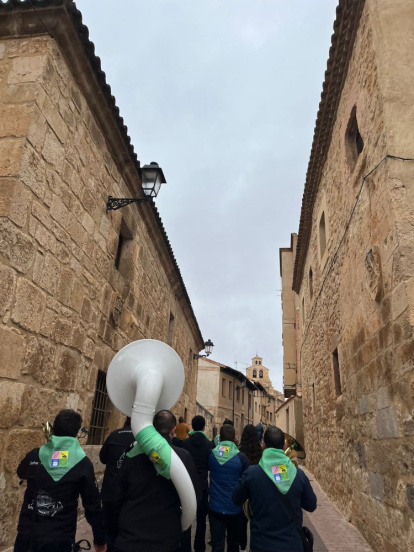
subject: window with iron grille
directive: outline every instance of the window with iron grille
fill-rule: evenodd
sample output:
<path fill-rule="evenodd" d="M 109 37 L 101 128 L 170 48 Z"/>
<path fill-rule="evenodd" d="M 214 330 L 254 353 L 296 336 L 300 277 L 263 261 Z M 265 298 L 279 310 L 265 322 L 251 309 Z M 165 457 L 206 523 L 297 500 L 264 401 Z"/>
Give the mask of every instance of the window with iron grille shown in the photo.
<path fill-rule="evenodd" d="M 103 444 L 108 427 L 108 421 L 111 410 L 111 403 L 107 394 L 106 381 L 106 372 L 99 370 L 97 376 L 95 392 L 93 403 L 91 420 L 88 435 L 89 435 L 88 442 L 89 445 L 94 445 Z"/>

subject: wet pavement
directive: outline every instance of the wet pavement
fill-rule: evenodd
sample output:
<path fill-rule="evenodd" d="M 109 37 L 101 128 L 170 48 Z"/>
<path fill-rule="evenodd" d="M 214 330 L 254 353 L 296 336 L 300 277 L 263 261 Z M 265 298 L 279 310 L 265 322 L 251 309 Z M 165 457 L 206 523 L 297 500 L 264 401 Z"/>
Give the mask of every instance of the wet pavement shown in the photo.
<path fill-rule="evenodd" d="M 314 536 L 314 552 L 373 552 L 358 530 L 350 523 L 346 519 L 329 499 L 326 494 L 315 480 L 310 472 L 304 470 L 308 476 L 318 500 L 318 506 L 314 513 L 304 512 L 304 523 L 312 532 Z M 88 539 L 92 544 L 92 534 L 89 526 L 84 518 L 78 524 L 77 540 L 84 538 Z M 207 546 L 207 552 L 211 550 L 211 546 Z M 209 533 L 207 528 L 207 536 Z"/>

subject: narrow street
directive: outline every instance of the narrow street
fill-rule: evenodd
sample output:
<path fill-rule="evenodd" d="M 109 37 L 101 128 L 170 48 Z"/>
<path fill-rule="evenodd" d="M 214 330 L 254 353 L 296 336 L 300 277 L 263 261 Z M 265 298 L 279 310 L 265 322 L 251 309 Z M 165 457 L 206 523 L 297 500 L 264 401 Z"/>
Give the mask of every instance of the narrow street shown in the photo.
<path fill-rule="evenodd" d="M 314 479 L 311 473 L 305 470 L 310 480 L 318 500 L 318 506 L 315 512 L 311 513 L 304 512 L 304 524 L 310 528 L 314 536 L 314 552 L 372 552 L 371 548 L 364 539 L 356 528 L 350 523 L 344 517 L 330 500 Z M 88 524 L 84 518 L 79 522 L 76 540 L 85 538 L 92 542 L 92 535 Z M 207 552 L 211 549 L 208 545 Z"/>

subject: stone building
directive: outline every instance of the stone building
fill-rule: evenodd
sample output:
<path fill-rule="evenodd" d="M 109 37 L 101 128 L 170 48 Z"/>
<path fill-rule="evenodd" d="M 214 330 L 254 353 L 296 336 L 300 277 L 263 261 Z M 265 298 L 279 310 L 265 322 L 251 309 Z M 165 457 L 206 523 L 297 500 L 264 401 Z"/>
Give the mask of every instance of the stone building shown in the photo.
<path fill-rule="evenodd" d="M 275 412 L 284 403 L 284 397 L 282 393 L 274 389 L 269 374 L 269 369 L 264 366 L 262 357 L 256 355 L 252 360 L 252 365 L 246 368 L 246 375 L 256 386 L 256 392 L 254 396 L 254 413 L 253 422 L 256 426 L 259 422 L 266 426 L 275 424 Z"/>
<path fill-rule="evenodd" d="M 414 44 L 414 2 L 407 0 L 340 0 L 334 30 L 306 179 L 296 252 L 293 287 L 298 296 L 299 314 L 298 328 L 305 439 L 308 467 L 340 509 L 358 528 L 376 551 L 414 550 L 414 341 L 413 336 L 414 314 L 414 136 L 413 132 L 414 70 L 412 55 Z"/>
<path fill-rule="evenodd" d="M 291 243 L 289 248 L 280 248 L 279 253 L 281 283 L 282 323 L 283 333 L 282 337 L 283 345 L 283 373 L 284 395 L 288 400 L 278 408 L 276 415 L 276 425 L 294 437 L 303 445 L 304 441 L 302 400 L 301 365 L 298 343 L 300 339 L 299 329 L 300 325 L 298 296 L 292 288 L 297 239 L 297 234 L 291 234 Z"/>
<path fill-rule="evenodd" d="M 240 439 L 241 433 L 245 424 L 253 423 L 254 409 L 254 397 L 256 389 L 255 385 L 239 371 L 207 358 L 199 358 L 198 363 L 197 400 L 206 409 L 213 414 L 213 431 L 214 437 L 219 430 L 225 418 L 233 420 L 236 433 L 236 438 Z"/>
<path fill-rule="evenodd" d="M 153 338 L 169 343 L 180 355 L 186 370 L 185 390 L 173 411 L 182 416 L 186 408 L 190 419 L 196 412 L 197 363 L 193 355 L 205 346 L 181 275 L 160 217 L 153 201 L 106 213 L 107 197 L 142 197 L 141 168 L 114 100 L 80 14 L 72 0 L 10 1 L 0 3 L 0 432 L 0 551 L 13 542 L 22 489 L 15 474 L 17 463 L 28 450 L 43 443 L 41 423 L 52 418 L 61 408 L 72 407 L 81 412 L 89 432 L 89 444 L 102 443 L 106 431 L 120 423 L 120 415 L 112 409 L 106 395 L 105 374 L 113 355 L 131 340 Z"/>

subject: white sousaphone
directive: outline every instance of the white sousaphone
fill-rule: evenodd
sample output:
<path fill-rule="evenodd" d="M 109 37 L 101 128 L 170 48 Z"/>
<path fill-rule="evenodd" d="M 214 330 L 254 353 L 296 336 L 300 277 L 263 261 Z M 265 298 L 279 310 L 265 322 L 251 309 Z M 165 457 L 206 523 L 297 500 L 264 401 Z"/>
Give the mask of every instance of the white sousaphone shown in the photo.
<path fill-rule="evenodd" d="M 107 386 L 108 394 L 113 404 L 125 415 L 131 417 L 131 427 L 134 437 L 145 428 L 151 426 L 154 414 L 160 410 L 169 409 L 178 401 L 184 385 L 185 373 L 181 359 L 175 351 L 165 343 L 156 340 L 147 339 L 133 342 L 122 348 L 113 358 L 108 369 L 107 378 Z M 171 459 L 170 476 L 180 498 L 182 510 L 181 523 L 183 531 L 190 527 L 195 517 L 197 505 L 194 488 L 187 470 L 175 451 L 171 448 Z"/>

